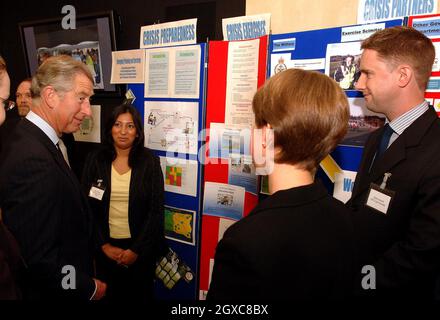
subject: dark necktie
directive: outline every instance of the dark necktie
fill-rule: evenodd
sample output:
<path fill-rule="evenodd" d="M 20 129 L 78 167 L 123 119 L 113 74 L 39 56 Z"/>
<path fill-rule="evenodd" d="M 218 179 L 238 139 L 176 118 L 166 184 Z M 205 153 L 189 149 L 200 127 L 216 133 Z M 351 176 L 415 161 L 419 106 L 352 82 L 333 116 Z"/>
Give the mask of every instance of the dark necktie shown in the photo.
<path fill-rule="evenodd" d="M 388 147 L 391 135 L 395 132 L 394 131 L 390 126 L 388 123 L 384 126 L 380 142 L 379 143 L 376 153 L 373 163 L 371 167 L 375 164 L 376 164 L 383 154 Z"/>

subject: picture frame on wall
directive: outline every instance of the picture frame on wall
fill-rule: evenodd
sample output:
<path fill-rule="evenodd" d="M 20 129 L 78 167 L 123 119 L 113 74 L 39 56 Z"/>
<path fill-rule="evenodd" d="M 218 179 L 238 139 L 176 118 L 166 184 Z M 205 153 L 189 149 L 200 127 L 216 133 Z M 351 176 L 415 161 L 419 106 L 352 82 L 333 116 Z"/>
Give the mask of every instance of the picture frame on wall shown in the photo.
<path fill-rule="evenodd" d="M 64 54 L 70 55 L 75 59 L 84 63 L 89 69 L 94 79 L 94 91 L 96 97 L 121 97 L 123 93 L 123 89 L 124 85 L 110 84 L 112 60 L 112 52 L 117 50 L 116 36 L 118 28 L 118 21 L 117 16 L 113 10 L 101 12 L 78 16 L 76 18 L 75 25 L 75 29 L 63 29 L 62 22 L 63 16 L 51 19 L 23 22 L 19 24 L 20 33 L 24 52 L 28 75 L 32 76 L 42 62 L 49 57 Z"/>

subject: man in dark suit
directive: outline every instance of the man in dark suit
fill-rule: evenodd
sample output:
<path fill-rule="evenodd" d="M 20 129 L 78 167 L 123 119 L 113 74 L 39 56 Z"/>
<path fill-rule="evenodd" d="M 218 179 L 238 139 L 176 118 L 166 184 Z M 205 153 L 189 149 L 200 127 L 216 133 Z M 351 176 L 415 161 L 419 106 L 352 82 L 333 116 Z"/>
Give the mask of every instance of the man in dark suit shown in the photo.
<path fill-rule="evenodd" d="M 0 153 L 4 145 L 10 141 L 10 136 L 14 129 L 21 119 L 25 117 L 30 110 L 32 103 L 31 90 L 30 92 L 32 78 L 27 78 L 21 82 L 17 88 L 16 95 L 16 101 L 15 106 L 6 111 L 6 119 L 4 123 L 0 128 Z"/>
<path fill-rule="evenodd" d="M 366 144 L 349 205 L 354 210 L 353 216 L 360 253 L 359 276 L 356 286 L 358 292 L 384 298 L 411 297 L 433 297 L 435 278 L 440 266 L 440 122 L 434 110 L 424 99 L 424 94 L 431 72 L 435 51 L 431 41 L 421 33 L 410 27 L 394 27 L 376 32 L 362 43 L 361 72 L 356 88 L 363 92 L 368 109 L 375 112 L 383 113 L 388 120 L 384 128 L 372 133 Z M 361 273 L 361 269 L 365 264 L 370 266 Z"/>
<path fill-rule="evenodd" d="M 99 299 L 105 294 L 106 284 L 93 278 L 93 263 L 92 254 L 94 246 L 90 209 L 77 179 L 65 161 L 58 147 L 59 138 L 63 132 L 70 133 L 78 130 L 84 117 L 91 114 L 90 105 L 90 98 L 93 93 L 93 80 L 86 66 L 67 56 L 57 56 L 49 59 L 40 66 L 33 79 L 32 86 L 33 105 L 31 110 L 17 126 L 11 138 L 15 142 L 7 145 L 0 160 L 0 205 L 2 209 L 4 222 L 18 241 L 26 266 L 23 294 L 26 299 Z"/>
<path fill-rule="evenodd" d="M 17 283 L 17 279 L 21 264 L 19 249 L 17 244 L 14 238 L 3 224 L 2 219 L 2 213 L 0 207 L 0 300 L 14 300 L 20 298 L 20 292 Z M 0 55 L 0 127 L 5 119 L 5 109 L 7 98 L 9 97 L 10 85 L 9 77 L 6 68 L 5 62 Z"/>

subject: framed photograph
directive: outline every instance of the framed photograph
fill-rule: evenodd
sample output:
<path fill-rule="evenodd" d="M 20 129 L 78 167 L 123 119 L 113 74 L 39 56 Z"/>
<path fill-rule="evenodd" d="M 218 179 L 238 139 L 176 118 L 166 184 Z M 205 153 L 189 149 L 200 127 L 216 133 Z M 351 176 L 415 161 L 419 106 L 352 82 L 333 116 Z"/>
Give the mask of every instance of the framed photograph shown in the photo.
<path fill-rule="evenodd" d="M 63 54 L 67 54 L 87 65 L 94 79 L 94 90 L 96 96 L 110 96 L 118 97 L 122 96 L 122 89 L 123 85 L 110 84 L 112 60 L 112 52 L 117 50 L 116 42 L 117 20 L 114 11 L 108 11 L 99 13 L 76 16 L 75 29 L 63 29 L 62 24 L 62 20 L 63 16 L 53 19 L 25 22 L 19 24 L 20 32 L 24 51 L 28 74 L 32 76 L 43 61 L 49 57 Z"/>

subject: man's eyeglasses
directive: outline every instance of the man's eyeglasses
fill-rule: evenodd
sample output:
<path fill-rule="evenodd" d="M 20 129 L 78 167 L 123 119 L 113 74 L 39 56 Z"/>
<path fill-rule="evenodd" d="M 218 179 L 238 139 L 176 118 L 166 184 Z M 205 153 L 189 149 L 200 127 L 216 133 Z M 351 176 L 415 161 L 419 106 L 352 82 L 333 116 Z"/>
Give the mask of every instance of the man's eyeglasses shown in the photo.
<path fill-rule="evenodd" d="M 0 99 L 0 107 L 2 107 L 6 110 L 5 111 L 11 110 L 10 109 L 14 108 L 15 104 L 13 101 L 1 98 Z"/>

